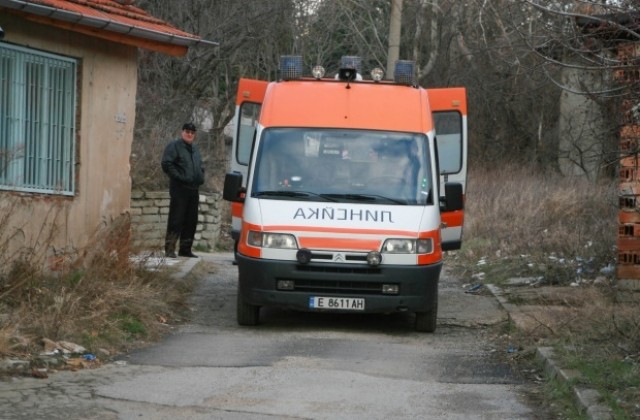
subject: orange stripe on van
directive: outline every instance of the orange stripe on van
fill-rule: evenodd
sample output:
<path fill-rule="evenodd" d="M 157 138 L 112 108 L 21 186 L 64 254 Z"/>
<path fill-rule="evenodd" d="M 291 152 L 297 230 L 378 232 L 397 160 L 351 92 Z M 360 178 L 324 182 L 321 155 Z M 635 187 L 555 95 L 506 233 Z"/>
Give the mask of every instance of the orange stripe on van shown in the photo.
<path fill-rule="evenodd" d="M 464 215 L 464 211 L 458 210 L 459 211 L 448 212 L 444 212 L 441 214 L 442 222 L 446 224 L 447 227 L 456 227 L 463 226 Z"/>
<path fill-rule="evenodd" d="M 258 225 L 243 222 L 242 225 L 240 237 L 238 243 L 238 252 L 243 255 L 249 256 L 255 258 L 261 258 L 261 248 L 257 247 L 249 246 L 247 243 L 247 238 L 249 230 L 261 230 Z"/>
<path fill-rule="evenodd" d="M 317 231 L 326 232 L 343 233 L 344 231 L 361 233 L 365 231 L 369 234 L 373 232 L 387 236 L 398 236 L 394 231 L 359 229 L 346 229 L 324 228 L 307 228 L 296 226 L 270 226 L 262 228 L 261 226 L 249 223 L 243 222 L 241 235 L 237 250 L 242 254 L 256 258 L 261 258 L 261 248 L 247 245 L 246 241 L 247 235 L 249 230 L 262 231 L 272 231 L 287 232 L 302 231 L 314 229 Z M 371 251 L 380 249 L 382 244 L 382 239 L 366 239 L 319 237 L 300 236 L 299 239 L 301 247 L 316 249 L 332 249 L 359 250 Z M 418 238 L 432 238 L 434 242 L 434 253 L 423 255 L 418 255 L 418 264 L 422 265 L 438 263 L 442 260 L 441 238 L 439 230 L 420 232 Z M 403 232 L 405 237 L 415 237 L 415 232 L 399 231 Z"/>
<path fill-rule="evenodd" d="M 368 251 L 376 251 L 380 249 L 382 240 L 366 239 L 338 238 L 316 237 L 298 237 L 299 243 L 302 248 L 319 249 L 347 250 Z"/>
<path fill-rule="evenodd" d="M 231 213 L 233 217 L 237 217 L 240 218 L 242 217 L 243 207 L 243 203 L 237 202 L 232 202 L 231 205 Z"/>
<path fill-rule="evenodd" d="M 424 254 L 418 255 L 418 265 L 425 265 L 434 264 L 440 262 L 442 259 L 442 255 L 441 248 L 438 248 L 438 251 L 431 254 Z"/>
<path fill-rule="evenodd" d="M 416 232 L 412 231 L 400 230 L 368 229 L 344 228 L 313 226 L 299 226 L 277 225 L 270 226 L 264 226 L 261 230 L 257 225 L 255 229 L 271 232 L 308 232 L 329 233 L 371 235 L 382 235 L 389 236 L 391 235 L 401 237 L 416 237 Z"/>
<path fill-rule="evenodd" d="M 439 230 L 435 230 L 437 231 L 421 232 L 419 236 L 421 238 L 432 238 L 434 245 L 434 252 L 430 254 L 422 254 L 418 255 L 418 265 L 424 265 L 437 263 L 442 260 L 441 235 Z"/>

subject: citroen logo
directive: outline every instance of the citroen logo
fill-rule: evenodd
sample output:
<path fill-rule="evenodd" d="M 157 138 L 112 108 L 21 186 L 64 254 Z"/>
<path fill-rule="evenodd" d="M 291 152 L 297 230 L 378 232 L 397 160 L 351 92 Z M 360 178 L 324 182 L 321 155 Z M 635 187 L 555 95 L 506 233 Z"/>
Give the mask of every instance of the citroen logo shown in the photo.
<path fill-rule="evenodd" d="M 333 261 L 336 262 L 345 262 L 345 254 L 343 253 L 335 253 L 333 257 Z"/>

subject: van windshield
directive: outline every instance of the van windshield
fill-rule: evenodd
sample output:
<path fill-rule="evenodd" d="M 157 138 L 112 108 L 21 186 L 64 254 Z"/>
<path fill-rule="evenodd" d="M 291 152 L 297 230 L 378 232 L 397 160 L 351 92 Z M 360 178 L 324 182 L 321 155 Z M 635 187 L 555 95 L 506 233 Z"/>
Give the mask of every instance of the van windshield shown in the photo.
<path fill-rule="evenodd" d="M 422 134 L 360 130 L 328 129 L 272 128 L 263 131 L 259 146 L 250 196 L 278 200 L 295 200 L 353 202 L 377 204 L 418 205 L 433 204 L 431 169 L 427 137 Z"/>

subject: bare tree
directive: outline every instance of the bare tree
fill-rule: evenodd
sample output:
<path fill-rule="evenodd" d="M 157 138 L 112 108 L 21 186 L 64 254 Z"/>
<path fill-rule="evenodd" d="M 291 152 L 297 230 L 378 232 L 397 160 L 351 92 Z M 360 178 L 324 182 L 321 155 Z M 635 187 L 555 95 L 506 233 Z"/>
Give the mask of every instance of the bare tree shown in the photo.
<path fill-rule="evenodd" d="M 451 0 L 404 0 L 402 55 L 412 57 L 419 65 L 419 83 L 424 86 L 465 86 L 468 91 L 470 107 L 470 152 L 473 162 L 480 164 L 506 161 L 539 162 L 542 166 L 554 161 L 552 142 L 549 127 L 553 125 L 553 110 L 558 107 L 559 91 L 536 70 L 536 55 L 520 37 L 512 25 L 522 26 L 528 17 L 520 10 L 514 9 L 514 1 L 498 0 L 474 0 L 462 2 Z"/>
<path fill-rule="evenodd" d="M 361 56 L 363 70 L 387 66 L 390 45 L 398 45 L 398 58 L 417 61 L 419 84 L 429 87 L 466 86 L 469 95 L 470 151 L 471 161 L 478 165 L 494 164 L 506 161 L 535 162 L 544 170 L 559 168 L 558 159 L 579 162 L 587 168 L 593 156 L 599 156 L 601 166 L 615 159 L 610 139 L 617 129 L 616 104 L 622 99 L 632 99 L 637 90 L 637 80 L 621 88 L 609 80 L 614 73 L 631 75 L 637 64 L 635 60 L 622 61 L 617 53 L 617 38 L 637 39 L 638 33 L 623 18 L 632 16 L 637 2 L 627 1 L 608 2 L 579 0 L 403 0 L 399 43 L 390 40 L 391 30 L 392 0 L 184 0 L 178 3 L 140 0 L 142 7 L 184 29 L 220 43 L 219 49 L 194 47 L 185 58 L 177 59 L 153 53 L 140 53 L 138 115 L 134 148 L 134 181 L 136 185 L 155 185 L 164 181 L 157 164 L 159 150 L 184 120 L 194 118 L 207 129 L 198 135 L 205 150 L 212 176 L 207 185 L 217 190 L 226 168 L 227 153 L 225 129 L 232 118 L 237 82 L 241 76 L 274 80 L 277 76 L 278 56 L 285 54 L 303 55 L 306 71 L 316 64 L 323 64 L 330 73 L 337 70 L 341 55 Z M 598 106 L 601 124 L 609 124 L 609 134 L 600 135 L 600 147 L 578 142 L 595 129 L 582 123 L 578 116 L 591 112 L 575 112 L 575 106 L 560 99 L 572 92 Z M 565 130 L 577 126 L 584 128 L 579 134 Z M 591 73 L 588 81 L 575 75 Z"/>
<path fill-rule="evenodd" d="M 562 94 L 562 106 L 558 114 L 558 125 L 559 159 L 566 162 L 563 169 L 564 173 L 582 173 L 594 177 L 604 174 L 612 174 L 619 159 L 617 141 L 621 125 L 625 124 L 623 104 L 637 102 L 640 79 L 637 75 L 637 67 L 640 57 L 635 51 L 634 43 L 640 40 L 640 16 L 637 2 L 627 1 L 561 1 L 545 2 L 529 0 L 521 0 L 521 5 L 529 15 L 537 17 L 534 31 L 520 33 L 523 40 L 538 56 L 539 68 L 545 76 Z"/>
<path fill-rule="evenodd" d="M 194 120 L 201 129 L 197 140 L 203 149 L 208 174 L 207 187 L 218 190 L 227 165 L 227 151 L 224 131 L 232 118 L 237 82 L 240 77 L 255 77 L 267 79 L 274 76 L 277 70 L 278 55 L 293 51 L 295 30 L 291 28 L 296 8 L 291 0 L 256 1 L 246 0 L 185 0 L 178 2 L 161 2 L 141 0 L 139 5 L 154 15 L 164 19 L 185 30 L 221 44 L 218 48 L 204 47 L 193 47 L 185 58 L 169 57 L 155 53 L 141 52 L 136 130 L 133 151 L 134 185 L 149 188 L 164 188 L 165 180 L 160 171 L 158 161 L 165 143 L 175 135 L 184 121 Z"/>

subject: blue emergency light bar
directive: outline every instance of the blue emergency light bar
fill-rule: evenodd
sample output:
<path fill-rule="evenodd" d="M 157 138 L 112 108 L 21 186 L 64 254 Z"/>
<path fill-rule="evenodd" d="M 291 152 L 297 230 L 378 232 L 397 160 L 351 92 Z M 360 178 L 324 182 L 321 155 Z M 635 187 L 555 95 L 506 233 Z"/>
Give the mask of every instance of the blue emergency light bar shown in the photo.
<path fill-rule="evenodd" d="M 280 57 L 280 76 L 282 80 L 296 80 L 303 78 L 303 64 L 301 56 L 286 55 Z M 344 80 L 349 81 L 362 80 L 360 73 L 362 61 L 361 57 L 355 56 L 342 56 L 339 71 L 335 78 L 338 80 Z M 399 60 L 395 62 L 394 83 L 405 85 L 416 86 L 415 62 L 408 60 Z M 324 75 L 325 68 L 320 65 L 316 65 L 312 70 L 312 74 L 315 79 L 321 79 Z M 373 81 L 379 82 L 384 78 L 384 73 L 382 69 L 377 68 L 372 70 L 371 75 Z"/>
<path fill-rule="evenodd" d="M 302 56 L 280 56 L 280 68 L 281 78 L 284 80 L 292 80 L 301 79 L 303 70 Z"/>
<path fill-rule="evenodd" d="M 395 64 L 394 77 L 394 81 L 399 84 L 410 85 L 412 86 L 415 85 L 415 64 L 413 61 L 405 60 L 398 60 Z"/>

